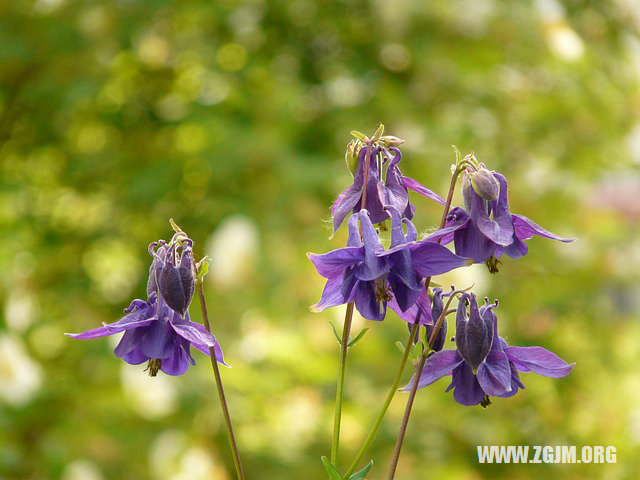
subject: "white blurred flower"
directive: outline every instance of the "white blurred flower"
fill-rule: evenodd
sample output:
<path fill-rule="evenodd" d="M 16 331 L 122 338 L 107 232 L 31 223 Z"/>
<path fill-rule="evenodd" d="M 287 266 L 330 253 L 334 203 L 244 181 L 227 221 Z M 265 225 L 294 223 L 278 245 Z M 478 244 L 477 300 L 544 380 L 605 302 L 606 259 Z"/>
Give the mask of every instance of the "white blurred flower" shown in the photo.
<path fill-rule="evenodd" d="M 98 466 L 94 463 L 85 459 L 80 459 L 74 461 L 67 465 L 62 474 L 61 480 L 104 480 L 104 476 Z"/>
<path fill-rule="evenodd" d="M 578 60 L 584 55 L 584 44 L 581 38 L 568 24 L 563 6 L 555 0 L 537 0 L 536 5 L 545 26 L 545 39 L 549 48 L 554 55 L 562 60 L 570 62 Z"/>
<path fill-rule="evenodd" d="M 30 358 L 24 347 L 22 342 L 19 338 L 6 334 L 0 336 L 0 400 L 15 406 L 24 404 L 31 400 L 40 387 L 42 382 L 42 373 L 40 365 Z"/>
<path fill-rule="evenodd" d="M 219 286 L 229 287 L 238 285 L 251 276 L 255 271 L 254 266 L 258 252 L 259 242 L 259 233 L 254 221 L 248 217 L 241 215 L 234 215 L 222 221 L 206 243 L 206 250 L 212 261 L 209 274 L 213 282 Z"/>
<path fill-rule="evenodd" d="M 228 476 L 222 467 L 211 453 L 200 447 L 193 445 L 188 436 L 183 432 L 176 430 L 164 430 L 152 443 L 149 453 L 149 460 L 154 479 L 163 480 L 227 480 Z"/>
<path fill-rule="evenodd" d="M 575 61 L 580 59 L 584 53 L 584 44 L 581 38 L 574 30 L 564 23 L 551 24 L 547 29 L 546 34 L 546 40 L 552 53 L 559 58 L 566 61 Z"/>
<path fill-rule="evenodd" d="M 124 363 L 121 367 L 121 382 L 128 404 L 141 416 L 145 418 L 152 419 L 165 416 L 175 411 L 177 407 L 177 403 L 176 392 L 171 378 L 164 375 L 159 375 L 155 377 L 151 377 L 145 372 L 143 365 L 131 365 Z"/>
<path fill-rule="evenodd" d="M 327 95 L 331 103 L 339 107 L 348 107 L 357 105 L 363 102 L 365 98 L 363 94 L 364 87 L 359 80 L 353 77 L 343 75 L 334 78 L 328 81 L 326 85 Z"/>
<path fill-rule="evenodd" d="M 11 330 L 20 333 L 24 332 L 32 322 L 34 316 L 35 304 L 32 296 L 28 293 L 20 289 L 12 290 L 6 301 L 5 308 L 5 317 L 7 325 Z"/>

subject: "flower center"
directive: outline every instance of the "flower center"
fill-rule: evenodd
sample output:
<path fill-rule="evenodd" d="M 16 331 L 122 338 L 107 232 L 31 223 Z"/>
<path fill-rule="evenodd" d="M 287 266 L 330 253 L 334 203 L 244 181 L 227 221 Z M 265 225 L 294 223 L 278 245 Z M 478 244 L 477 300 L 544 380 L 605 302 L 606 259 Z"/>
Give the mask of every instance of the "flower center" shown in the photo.
<path fill-rule="evenodd" d="M 387 274 L 385 274 L 375 280 L 375 290 L 376 300 L 379 302 L 389 302 L 392 298 L 389 285 L 387 281 Z"/>
<path fill-rule="evenodd" d="M 157 376 L 158 371 L 161 367 L 162 361 L 161 359 L 157 359 L 154 358 L 150 359 L 147 366 L 144 370 L 144 371 L 148 371 L 150 376 L 153 377 Z"/>
<path fill-rule="evenodd" d="M 485 262 L 486 265 L 490 273 L 493 274 L 497 273 L 499 271 L 498 266 L 499 263 L 501 263 L 496 257 L 492 255 L 492 256 L 488 258 Z"/>

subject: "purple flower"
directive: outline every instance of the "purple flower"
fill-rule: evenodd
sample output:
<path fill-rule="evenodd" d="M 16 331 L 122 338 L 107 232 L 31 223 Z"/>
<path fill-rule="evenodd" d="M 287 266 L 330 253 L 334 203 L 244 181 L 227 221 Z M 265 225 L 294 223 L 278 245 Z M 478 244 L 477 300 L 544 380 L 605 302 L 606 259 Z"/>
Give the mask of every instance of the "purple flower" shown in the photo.
<path fill-rule="evenodd" d="M 387 251 L 382 247 L 367 211 L 363 210 L 351 217 L 348 224 L 349 234 L 347 246 L 322 255 L 308 253 L 319 274 L 327 279 L 321 300 L 311 307 L 312 311 L 320 311 L 326 308 L 354 301 L 356 307 L 363 317 L 373 320 L 382 320 L 385 316 L 387 303 L 403 320 L 414 323 L 420 310 L 420 323 L 427 324 L 431 322 L 431 316 L 429 300 L 420 280 L 428 276 L 438 275 L 467 264 L 467 260 L 457 256 L 441 245 L 431 242 L 416 242 L 417 232 L 408 219 L 401 219 L 400 214 L 392 207 L 386 207 L 392 218 L 391 247 Z M 407 234 L 402 231 L 402 224 L 407 226 Z M 358 229 L 358 219 L 362 233 L 362 240 Z"/>
<path fill-rule="evenodd" d="M 166 305 L 162 298 L 158 299 L 154 292 L 147 301 L 135 299 L 125 311 L 126 315 L 119 321 L 78 334 L 66 334 L 75 339 L 91 339 L 123 332 L 125 333 L 113 353 L 130 364 L 137 365 L 148 361 L 150 375 L 155 376 L 159 369 L 170 375 L 180 375 L 186 372 L 190 363 L 196 365 L 190 351 L 191 345 L 209 356 L 209 347 L 213 347 L 217 361 L 225 365 L 220 347 L 215 337 L 200 324 L 190 321 L 188 313 L 183 317 Z"/>
<path fill-rule="evenodd" d="M 192 241 L 182 233 L 177 233 L 168 245 L 163 239 L 148 246 L 153 259 L 149 272 L 147 285 L 148 301 L 135 299 L 125 311 L 126 315 L 117 322 L 78 334 L 66 334 L 72 338 L 89 339 L 125 332 L 114 352 L 119 357 L 131 364 L 137 365 L 147 361 L 150 375 L 155 376 L 159 369 L 170 375 L 180 375 L 186 372 L 190 363 L 196 364 L 190 352 L 191 345 L 209 356 L 209 347 L 213 347 L 216 360 L 225 365 L 222 352 L 215 337 L 201 325 L 190 320 L 187 310 L 193 294 L 195 282 L 192 267 Z"/>
<path fill-rule="evenodd" d="M 485 304 L 479 308 L 474 294 L 464 294 L 459 303 L 456 322 L 456 350 L 443 350 L 435 353 L 428 358 L 418 381 L 418 389 L 427 386 L 446 375 L 452 375 L 452 380 L 446 391 L 453 389 L 454 399 L 459 403 L 469 406 L 480 404 L 488 406 L 490 396 L 509 397 L 515 395 L 519 388 L 524 388 L 517 371 L 532 372 L 552 378 L 560 378 L 569 374 L 575 364 L 569 364 L 551 352 L 541 347 L 510 347 L 503 338 L 499 337 L 497 326 L 497 318 L 493 310 L 497 305 L 497 301 L 491 305 L 485 297 Z M 403 389 L 409 390 L 416 377 Z"/>
<path fill-rule="evenodd" d="M 406 218 L 411 220 L 415 207 L 409 203 L 408 188 L 439 203 L 444 204 L 444 200 L 438 195 L 411 178 L 403 176 L 398 166 L 402 156 L 400 150 L 395 147 L 388 148 L 363 146 L 358 150 L 358 162 L 353 184 L 341 193 L 331 207 L 334 230 L 334 234 L 350 212 L 356 213 L 363 209 L 369 212 L 370 219 L 373 224 L 378 224 L 389 218 L 389 213 L 385 210 L 385 206 L 392 206 Z M 367 201 L 365 207 L 361 204 L 364 181 L 364 165 L 368 149 L 371 149 L 367 182 Z M 383 182 L 384 167 L 387 161 L 386 175 Z"/>
<path fill-rule="evenodd" d="M 428 240 L 435 241 L 439 239 L 444 244 L 454 241 L 456 254 L 471 258 L 477 263 L 486 262 L 492 274 L 497 271 L 497 260 L 503 253 L 513 258 L 518 258 L 528 253 L 528 248 L 524 241 L 535 235 L 564 242 L 573 242 L 575 238 L 562 238 L 544 229 L 526 217 L 510 213 L 508 202 L 508 188 L 506 179 L 503 175 L 493 172 L 493 176 L 499 185 L 499 195 L 497 200 L 486 200 L 475 189 L 482 185 L 481 193 L 486 197 L 494 193 L 493 184 L 485 178 L 478 179 L 475 188 L 473 182 L 466 174 L 463 183 L 463 194 L 466 210 L 459 207 L 453 208 L 449 214 L 444 228 L 429 236 Z"/>

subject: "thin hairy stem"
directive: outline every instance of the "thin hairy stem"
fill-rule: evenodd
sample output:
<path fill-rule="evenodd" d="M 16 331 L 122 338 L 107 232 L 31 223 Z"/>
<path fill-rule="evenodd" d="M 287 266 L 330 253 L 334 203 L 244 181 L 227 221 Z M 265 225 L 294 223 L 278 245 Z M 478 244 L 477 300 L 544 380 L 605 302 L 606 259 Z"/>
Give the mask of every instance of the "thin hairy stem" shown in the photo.
<path fill-rule="evenodd" d="M 398 371 L 384 403 L 370 431 L 352 463 L 345 475 L 346 479 L 354 472 L 362 458 L 373 441 L 391 402 L 397 392 L 407 361 L 419 328 L 419 313 L 417 318 L 411 329 L 410 333 Z"/>
<path fill-rule="evenodd" d="M 349 341 L 353 315 L 354 303 L 350 302 L 347 306 L 343 328 L 341 342 L 338 377 L 334 415 L 334 422 L 331 453 L 331 463 L 335 465 L 337 463 L 338 455 L 343 401 L 344 385 L 346 370 L 346 363 L 349 345 Z M 362 193 L 361 200 L 361 208 L 366 208 L 368 177 L 369 169 L 373 147 L 372 141 L 368 141 L 366 147 L 367 151 L 365 156 Z"/>
<path fill-rule="evenodd" d="M 388 480 L 393 480 L 396 470 L 414 401 L 418 386 L 420 375 L 423 369 L 429 353 L 455 294 L 452 293 L 446 306 L 435 324 L 430 337 L 428 340 L 428 345 L 425 349 L 417 365 L 415 380 L 412 385 L 408 398 L 393 454 L 389 471 Z M 458 176 L 463 170 L 461 165 L 457 165 L 452 175 L 446 201 L 444 207 L 439 229 L 442 229 L 445 225 L 450 208 Z M 425 288 L 427 292 L 431 281 L 431 277 L 425 278 Z"/>
<path fill-rule="evenodd" d="M 218 365 L 213 347 L 209 347 L 209 351 L 218 393 L 224 417 L 230 447 L 238 480 L 245 480 L 244 472 L 242 466 L 229 411 L 226 399 Z M 210 334 L 211 331 L 203 288 L 202 279 L 198 279 L 197 283 L 197 287 L 202 313 L 204 327 Z"/>
<path fill-rule="evenodd" d="M 337 460 L 339 444 L 342 410 L 344 385 L 346 369 L 346 362 L 349 345 L 348 347 L 351 326 L 353 317 L 354 303 L 350 302 L 347 306 L 341 341 L 341 346 L 339 362 L 339 367 L 334 417 L 334 422 L 332 443 L 331 456 L 331 463 L 335 464 Z"/>

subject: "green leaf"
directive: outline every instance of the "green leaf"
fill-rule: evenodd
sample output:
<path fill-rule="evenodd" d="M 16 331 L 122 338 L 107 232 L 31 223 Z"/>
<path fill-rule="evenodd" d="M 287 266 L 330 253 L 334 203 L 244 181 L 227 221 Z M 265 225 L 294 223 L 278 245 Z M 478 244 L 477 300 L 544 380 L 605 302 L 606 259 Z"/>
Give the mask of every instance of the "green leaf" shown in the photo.
<path fill-rule="evenodd" d="M 207 274 L 209 269 L 210 259 L 207 255 L 197 264 L 197 275 L 196 279 L 202 279 Z"/>
<path fill-rule="evenodd" d="M 342 346 L 342 342 L 341 338 L 336 329 L 334 325 L 330 322 L 328 322 L 329 324 L 332 328 L 334 334 L 337 340 L 339 345 Z"/>
<path fill-rule="evenodd" d="M 405 346 L 404 345 L 401 341 L 397 341 L 395 344 L 400 351 L 400 352 L 404 354 L 405 350 Z"/>
<path fill-rule="evenodd" d="M 329 460 L 326 456 L 322 456 L 321 458 L 323 465 L 331 480 L 344 480 L 344 479 L 338 470 Z M 365 478 L 363 477 L 357 477 L 360 478 Z"/>
<path fill-rule="evenodd" d="M 371 468 L 373 464 L 373 460 L 371 460 L 367 466 L 366 466 L 361 470 L 355 473 L 349 477 L 349 480 L 361 480 L 365 478 L 368 472 Z"/>
<path fill-rule="evenodd" d="M 359 333 L 355 338 L 350 341 L 349 340 L 348 346 L 351 347 L 355 345 L 360 339 L 362 339 L 369 329 L 369 327 L 367 327 L 362 330 Z"/>

